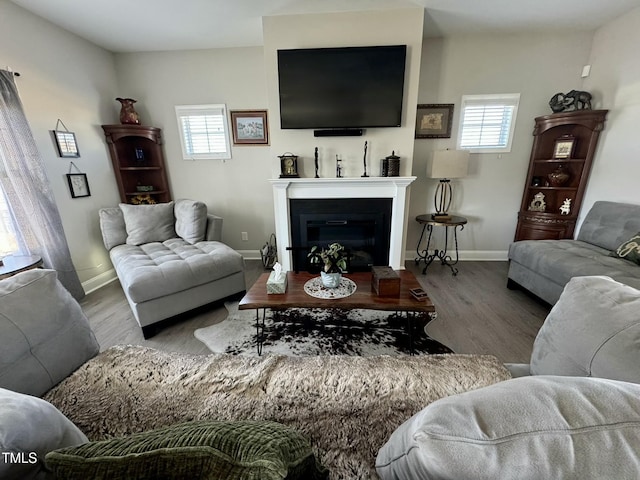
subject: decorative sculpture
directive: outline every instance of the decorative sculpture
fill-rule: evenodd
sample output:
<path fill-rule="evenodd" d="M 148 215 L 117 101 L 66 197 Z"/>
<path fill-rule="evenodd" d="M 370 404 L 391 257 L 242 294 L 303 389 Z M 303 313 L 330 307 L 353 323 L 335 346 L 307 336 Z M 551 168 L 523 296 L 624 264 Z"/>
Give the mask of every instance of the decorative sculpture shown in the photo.
<path fill-rule="evenodd" d="M 135 99 L 127 98 L 121 98 L 119 97 L 115 99 L 121 103 L 120 120 L 121 124 L 140 124 L 138 113 L 135 110 L 133 104 L 137 102 Z"/>
<path fill-rule="evenodd" d="M 365 141 L 364 146 L 364 155 L 363 159 L 364 169 L 364 174 L 361 176 L 364 177 L 368 177 L 367 172 L 366 156 L 367 152 L 367 141 Z"/>
<path fill-rule="evenodd" d="M 336 178 L 342 178 L 342 160 L 338 157 L 340 156 L 336 155 Z"/>
<path fill-rule="evenodd" d="M 592 96 L 589 92 L 583 91 L 572 90 L 566 94 L 562 93 L 557 93 L 550 99 L 549 104 L 553 112 L 557 113 L 565 111 L 586 110 L 590 110 L 592 108 L 591 103 Z"/>
<path fill-rule="evenodd" d="M 318 147 L 315 147 L 314 157 L 315 163 L 315 178 L 319 178 L 318 171 Z"/>
<path fill-rule="evenodd" d="M 570 213 L 571 200 L 570 198 L 566 198 L 563 203 L 559 208 L 561 215 L 569 215 Z"/>

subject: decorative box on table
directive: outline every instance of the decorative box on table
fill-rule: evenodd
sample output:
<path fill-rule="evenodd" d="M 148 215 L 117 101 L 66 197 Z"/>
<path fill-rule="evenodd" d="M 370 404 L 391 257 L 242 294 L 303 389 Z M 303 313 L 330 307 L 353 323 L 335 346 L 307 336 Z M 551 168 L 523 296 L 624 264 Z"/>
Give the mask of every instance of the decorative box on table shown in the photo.
<path fill-rule="evenodd" d="M 276 262 L 271 273 L 270 274 L 266 286 L 268 294 L 283 294 L 286 292 L 287 282 L 287 275 L 286 271 L 283 271 L 281 265 Z"/>
<path fill-rule="evenodd" d="M 394 271 L 390 266 L 372 266 L 372 290 L 379 296 L 399 297 L 400 292 L 400 278 L 396 271 Z"/>

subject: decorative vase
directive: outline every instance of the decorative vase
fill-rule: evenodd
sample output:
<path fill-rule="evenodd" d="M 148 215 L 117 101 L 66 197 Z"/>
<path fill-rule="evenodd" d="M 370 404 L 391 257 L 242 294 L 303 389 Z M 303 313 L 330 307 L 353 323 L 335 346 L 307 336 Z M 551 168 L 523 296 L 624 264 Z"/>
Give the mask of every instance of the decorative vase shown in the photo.
<path fill-rule="evenodd" d="M 565 185 L 569 179 L 569 174 L 565 170 L 563 165 L 559 165 L 555 171 L 547 175 L 550 185 L 554 187 L 559 187 Z"/>
<path fill-rule="evenodd" d="M 335 288 L 339 286 L 341 279 L 341 273 L 339 272 L 332 273 L 328 273 L 324 271 L 321 271 L 321 278 L 323 285 L 327 288 Z"/>
<path fill-rule="evenodd" d="M 127 98 L 121 98 L 119 97 L 115 99 L 121 103 L 120 120 L 121 124 L 140 124 L 139 117 L 133 106 L 136 101 L 135 99 Z"/>

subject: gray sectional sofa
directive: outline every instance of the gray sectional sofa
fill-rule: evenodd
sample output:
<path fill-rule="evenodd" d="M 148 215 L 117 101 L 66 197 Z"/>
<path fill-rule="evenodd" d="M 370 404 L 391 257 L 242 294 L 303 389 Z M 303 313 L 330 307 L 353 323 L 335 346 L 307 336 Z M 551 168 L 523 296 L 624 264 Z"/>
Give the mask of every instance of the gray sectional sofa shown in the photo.
<path fill-rule="evenodd" d="M 100 223 L 104 244 L 107 249 L 129 304 L 146 338 L 154 334 L 157 322 L 207 304 L 245 291 L 244 262 L 242 255 L 221 242 L 222 218 L 209 214 L 205 203 L 184 199 L 173 202 L 151 205 L 134 205 L 122 204 L 118 207 L 104 208 L 99 211 Z"/>
<path fill-rule="evenodd" d="M 575 240 L 528 240 L 515 242 L 510 245 L 509 256 L 508 288 L 523 287 L 545 301 L 552 305 L 556 303 L 565 286 L 572 277 L 583 276 L 604 275 L 636 288 L 640 288 L 640 265 L 625 258 L 621 258 L 614 254 L 622 244 L 640 233 L 640 205 L 603 201 L 597 201 L 586 216 Z"/>

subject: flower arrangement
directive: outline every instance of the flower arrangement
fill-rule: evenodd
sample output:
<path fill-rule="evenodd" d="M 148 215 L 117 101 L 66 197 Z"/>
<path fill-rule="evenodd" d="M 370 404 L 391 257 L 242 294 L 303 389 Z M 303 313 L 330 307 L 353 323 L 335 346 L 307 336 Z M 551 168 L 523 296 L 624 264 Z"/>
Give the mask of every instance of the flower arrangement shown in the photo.
<path fill-rule="evenodd" d="M 347 269 L 347 254 L 345 251 L 344 246 L 338 243 L 331 243 L 326 250 L 324 247 L 320 251 L 318 246 L 314 246 L 312 247 L 308 256 L 312 265 L 316 265 L 320 263 L 324 263 L 323 271 L 327 273 L 339 273 Z"/>

